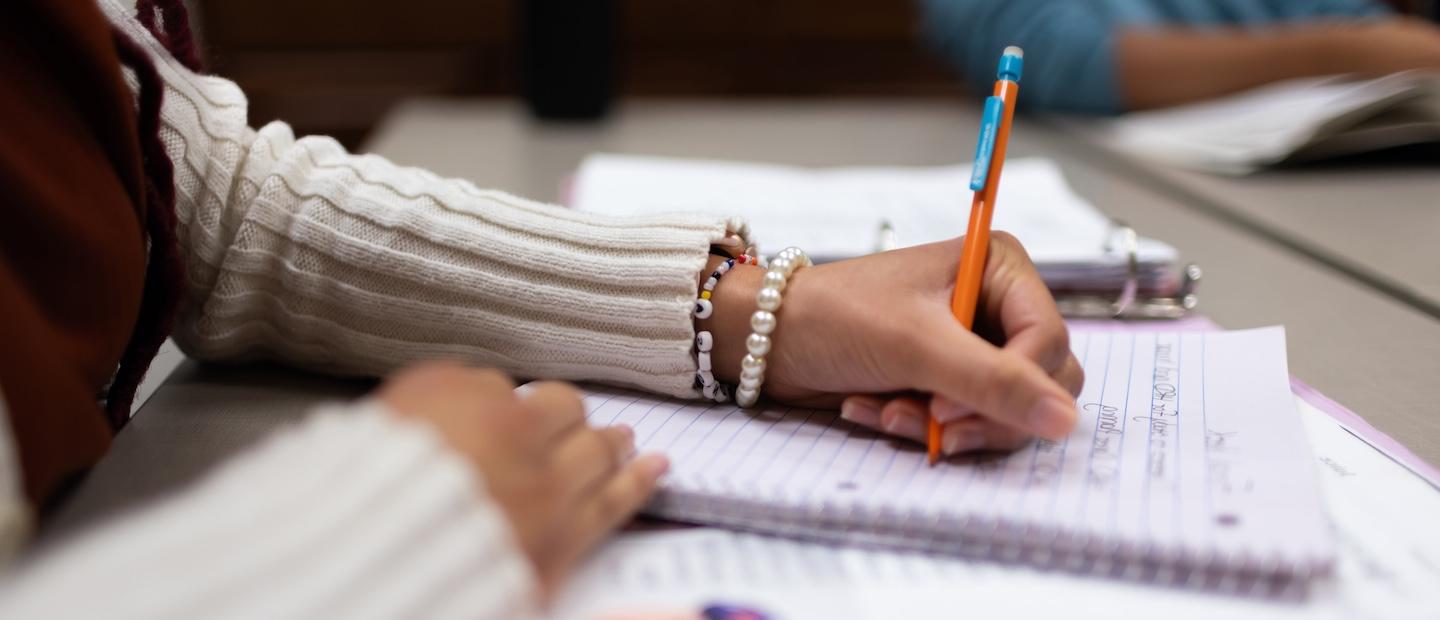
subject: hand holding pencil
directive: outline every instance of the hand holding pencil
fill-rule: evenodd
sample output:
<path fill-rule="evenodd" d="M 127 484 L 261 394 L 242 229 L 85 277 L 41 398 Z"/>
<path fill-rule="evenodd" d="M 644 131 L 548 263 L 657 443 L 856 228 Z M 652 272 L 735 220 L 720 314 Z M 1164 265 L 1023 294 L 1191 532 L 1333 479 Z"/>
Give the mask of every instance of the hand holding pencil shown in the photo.
<path fill-rule="evenodd" d="M 1000 61 L 993 93 L 985 102 L 971 183 L 973 194 L 968 229 L 951 304 L 954 317 L 967 329 L 973 328 L 989 243 L 991 221 L 997 200 L 1000 181 L 1005 161 L 1023 67 L 1023 51 L 1016 46 L 1005 48 Z M 934 465 L 940 457 L 943 441 L 941 423 L 933 415 L 928 424 L 927 449 L 930 464 Z"/>
<path fill-rule="evenodd" d="M 1013 88 L 1007 88 L 991 105 L 991 141 L 982 142 L 983 161 L 991 164 L 975 176 L 988 181 L 974 197 L 981 206 L 969 237 L 896 250 L 796 271 L 785 292 L 784 318 L 767 361 L 765 395 L 776 401 L 800 406 L 841 407 L 843 419 L 917 442 L 928 442 L 927 425 L 933 417 L 941 429 L 934 443 L 938 453 L 953 454 L 983 449 L 1002 450 L 1017 448 L 1034 435 L 1058 440 L 1072 430 L 1076 416 L 1074 398 L 1083 383 L 1082 368 L 1069 349 L 1067 329 L 1046 286 L 1016 238 L 1004 233 L 989 234 L 989 218 L 1008 134 L 1006 95 L 1013 105 Z M 760 270 L 734 269 L 715 293 L 713 317 L 696 325 L 715 334 L 712 357 L 717 379 L 731 382 L 745 352 L 743 337 L 759 286 Z M 1001 63 L 1018 77 L 1018 54 Z"/>

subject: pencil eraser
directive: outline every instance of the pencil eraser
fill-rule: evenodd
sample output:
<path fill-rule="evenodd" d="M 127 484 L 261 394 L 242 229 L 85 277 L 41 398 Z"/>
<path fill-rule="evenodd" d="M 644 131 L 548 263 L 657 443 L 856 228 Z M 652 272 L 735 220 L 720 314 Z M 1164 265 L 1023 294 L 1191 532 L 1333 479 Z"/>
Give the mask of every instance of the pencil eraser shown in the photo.
<path fill-rule="evenodd" d="M 1003 80 L 1010 80 L 1018 82 L 1023 71 L 1024 60 L 1023 55 L 1023 50 L 1017 46 L 1008 46 L 1005 50 L 1000 59 L 998 65 L 997 78 Z"/>

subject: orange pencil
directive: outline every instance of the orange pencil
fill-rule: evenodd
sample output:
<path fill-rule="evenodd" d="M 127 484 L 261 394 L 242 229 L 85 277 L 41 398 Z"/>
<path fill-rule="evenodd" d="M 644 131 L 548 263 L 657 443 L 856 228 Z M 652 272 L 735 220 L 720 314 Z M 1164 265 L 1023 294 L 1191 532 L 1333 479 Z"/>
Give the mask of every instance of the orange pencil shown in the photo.
<path fill-rule="evenodd" d="M 952 314 L 967 329 L 973 329 L 979 294 L 986 264 L 990 229 L 1008 144 L 1023 65 L 1023 52 L 1019 47 L 1011 46 L 1005 49 L 1001 58 L 992 96 L 986 99 L 970 187 L 974 190 L 968 227 L 952 300 Z M 934 465 L 941 456 L 942 426 L 933 416 L 929 421 L 927 446 L 930 465 Z"/>

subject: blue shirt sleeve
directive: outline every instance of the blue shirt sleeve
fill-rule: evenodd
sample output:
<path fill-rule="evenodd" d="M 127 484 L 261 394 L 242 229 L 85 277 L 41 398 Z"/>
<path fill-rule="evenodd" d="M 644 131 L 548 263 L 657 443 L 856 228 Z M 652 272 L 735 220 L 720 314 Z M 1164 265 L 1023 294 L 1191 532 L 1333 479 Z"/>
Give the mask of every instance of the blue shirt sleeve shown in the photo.
<path fill-rule="evenodd" d="M 1115 46 L 1115 35 L 1126 25 L 1257 26 L 1330 17 L 1362 18 L 1388 15 L 1392 12 L 1378 0 L 919 0 L 928 38 L 957 69 L 977 93 L 988 94 L 995 77 L 996 63 L 1006 45 L 1020 45 L 1025 51 L 1026 68 L 1019 101 L 1021 106 L 1075 112 L 1110 114 L 1125 111 L 1119 92 Z"/>
<path fill-rule="evenodd" d="M 1106 15 L 1085 3 L 1072 0 L 921 0 L 927 36 L 979 94 L 988 94 L 995 80 L 996 64 L 1005 46 L 1018 45 L 1025 50 L 1025 73 L 1020 91 L 1020 106 L 1092 113 L 1121 112 L 1115 73 L 1113 25 Z"/>

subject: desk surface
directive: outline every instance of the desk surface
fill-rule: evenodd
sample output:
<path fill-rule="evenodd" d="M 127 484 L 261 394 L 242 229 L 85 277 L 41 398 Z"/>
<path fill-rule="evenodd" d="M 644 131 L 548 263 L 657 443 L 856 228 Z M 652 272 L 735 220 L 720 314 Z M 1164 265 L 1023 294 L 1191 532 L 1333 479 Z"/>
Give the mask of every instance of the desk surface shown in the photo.
<path fill-rule="evenodd" d="M 1227 177 L 1186 170 L 1105 149 L 1124 165 L 1186 195 L 1191 205 L 1216 212 L 1351 275 L 1440 318 L 1440 190 L 1440 166 L 1432 159 L 1395 162 L 1346 161 L 1263 171 L 1244 177 Z M 1056 124 L 1085 138 L 1088 143 L 1103 143 L 1102 135 L 1083 122 L 1061 120 Z"/>
<path fill-rule="evenodd" d="M 1177 246 L 1186 258 L 1205 266 L 1201 310 L 1228 328 L 1286 324 L 1292 373 L 1350 407 L 1430 462 L 1440 462 L 1440 322 L 1230 222 L 1223 221 L 1089 162 L 1089 147 L 1062 130 L 1023 122 L 1016 130 L 1013 154 L 1056 157 L 1074 187 L 1105 211 Z M 399 107 L 374 137 L 369 149 L 397 161 L 537 198 L 554 200 L 563 182 L 587 153 L 600 151 L 758 160 L 810 165 L 936 164 L 966 161 L 977 123 L 975 110 L 953 103 L 874 100 L 846 102 L 638 102 L 625 105 L 617 117 L 602 125 L 537 125 L 510 103 L 422 100 Z M 99 515 L 107 514 L 181 484 L 275 427 L 292 421 L 316 401 L 361 393 L 366 384 L 325 379 L 279 369 L 202 367 L 188 361 L 146 404 L 103 461 L 50 523 L 46 535 L 52 539 Z"/>

